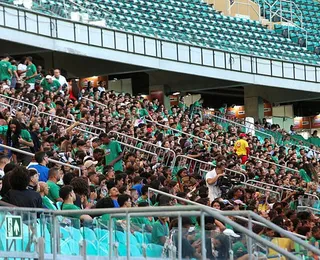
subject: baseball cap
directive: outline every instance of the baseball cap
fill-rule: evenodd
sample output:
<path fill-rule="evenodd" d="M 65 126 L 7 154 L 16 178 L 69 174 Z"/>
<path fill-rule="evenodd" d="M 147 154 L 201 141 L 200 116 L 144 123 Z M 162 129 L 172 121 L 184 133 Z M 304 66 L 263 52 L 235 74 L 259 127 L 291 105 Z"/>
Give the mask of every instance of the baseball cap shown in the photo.
<path fill-rule="evenodd" d="M 44 78 L 48 79 L 52 79 L 53 77 L 50 75 L 48 75 Z"/>
<path fill-rule="evenodd" d="M 241 137 L 246 137 L 248 136 L 244 133 L 242 133 L 238 136 Z"/>
<path fill-rule="evenodd" d="M 85 160 L 84 167 L 89 168 L 92 166 L 95 166 L 98 162 L 97 161 L 87 160 L 86 162 Z"/>
<path fill-rule="evenodd" d="M 226 229 L 223 231 L 223 235 L 224 234 L 228 236 L 235 237 L 233 238 L 238 238 L 241 236 L 237 234 L 232 230 L 230 229 Z"/>

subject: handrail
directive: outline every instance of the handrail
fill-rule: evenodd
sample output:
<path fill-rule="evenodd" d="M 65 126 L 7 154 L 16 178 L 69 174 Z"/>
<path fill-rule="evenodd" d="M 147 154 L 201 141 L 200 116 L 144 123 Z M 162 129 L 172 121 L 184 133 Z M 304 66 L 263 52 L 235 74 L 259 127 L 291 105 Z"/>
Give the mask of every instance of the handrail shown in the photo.
<path fill-rule="evenodd" d="M 177 157 L 176 155 L 175 163 L 178 162 L 178 159 L 181 158 L 194 161 L 199 163 L 208 165 L 213 167 L 213 168 L 217 167 L 211 162 L 202 161 L 200 160 L 195 158 L 189 157 L 186 155 L 178 155 Z M 224 169 L 227 171 L 232 172 L 240 175 L 244 178 L 244 182 L 246 182 L 247 178 L 247 176 L 245 174 L 235 170 L 227 168 Z M 205 172 L 207 172 L 210 170 L 200 169 L 201 170 Z M 175 165 L 176 164 L 173 164 L 173 168 Z"/>
<path fill-rule="evenodd" d="M 317 213 L 320 214 L 320 209 L 318 209 L 306 206 L 298 206 L 297 209 L 300 210 L 307 210 L 319 212 Z"/>
<path fill-rule="evenodd" d="M 259 190 L 259 189 L 262 190 L 272 193 L 274 193 L 278 195 L 279 196 L 279 200 L 281 200 L 281 196 L 280 192 L 274 191 L 263 187 L 252 185 L 254 184 L 250 184 L 246 182 L 241 182 L 242 185 L 248 186 Z"/>
<path fill-rule="evenodd" d="M 283 190 L 294 191 L 293 189 L 285 187 L 286 186 L 279 186 L 272 184 L 260 182 L 252 179 L 248 179 L 246 183 L 251 182 L 261 184 L 263 185 L 272 187 Z M 305 193 L 303 194 L 307 195 L 311 197 L 315 197 L 318 201 L 319 199 L 320 198 L 316 195 L 309 193 Z M 282 198 L 283 193 L 282 191 L 281 196 Z"/>
<path fill-rule="evenodd" d="M 40 112 L 39 114 L 40 118 L 42 114 L 43 115 L 50 118 L 54 118 L 58 120 L 62 120 L 64 122 L 57 121 L 53 121 L 57 123 L 69 122 L 70 124 L 71 125 L 76 122 L 79 122 L 79 126 L 80 126 L 91 129 L 99 131 L 103 133 L 105 132 L 105 130 L 101 128 L 91 125 L 87 124 L 77 121 L 72 120 L 67 118 L 59 117 L 61 116 L 52 115 L 48 113 L 44 112 Z M 89 130 L 82 129 L 79 127 L 75 127 L 75 129 L 88 131 Z M 96 135 L 97 135 L 97 133 L 90 131 L 89 132 Z"/>
<path fill-rule="evenodd" d="M 262 131 L 258 130 L 253 126 L 253 128 L 250 127 L 245 125 L 246 124 L 241 124 L 237 122 L 221 117 L 215 115 L 211 115 L 209 116 L 214 117 L 222 121 L 230 122 L 232 124 L 242 127 L 246 128 L 246 129 L 261 133 L 270 137 L 270 140 L 274 139 L 273 138 L 273 136 L 269 134 Z"/>
<path fill-rule="evenodd" d="M 132 136 L 127 135 L 123 133 L 112 130 L 107 134 L 113 133 L 117 135 L 119 135 L 129 139 L 134 140 L 140 143 L 142 143 L 154 148 L 154 153 L 157 149 L 165 151 L 169 153 L 172 153 L 174 158 L 173 159 L 171 163 L 173 166 L 175 161 L 176 155 L 176 153 L 172 150 L 168 148 L 162 147 L 146 141 L 140 139 Z"/>
<path fill-rule="evenodd" d="M 86 101 L 92 102 L 105 107 L 108 108 L 108 105 L 107 105 L 95 100 L 92 100 L 86 97 L 82 97 L 83 100 L 88 100 Z"/>
<path fill-rule="evenodd" d="M 149 154 L 153 156 L 157 156 L 158 155 L 154 153 L 140 148 L 133 146 L 117 140 L 118 143 L 124 145 L 126 147 L 127 147 L 138 150 L 138 151 Z"/>
<path fill-rule="evenodd" d="M 194 205 L 203 207 L 210 210 L 219 212 L 219 214 L 226 215 L 226 212 L 228 211 L 224 211 L 218 210 L 202 204 L 186 199 L 158 190 L 152 188 L 148 188 L 148 195 L 150 198 L 150 192 L 153 192 L 159 194 L 164 195 L 170 198 L 182 201 L 186 203 Z M 243 220 L 247 222 L 250 220 L 244 217 L 239 215 L 241 214 L 234 214 L 233 216 L 238 219 L 239 219 Z M 262 221 L 259 221 L 251 220 L 254 224 L 264 227 L 268 227 L 269 226 L 260 222 Z M 287 232 L 292 234 L 303 239 L 306 239 L 306 237 L 301 235 L 297 234 L 287 231 Z M 252 212 L 250 211 L 239 211 L 242 212 Z M 231 216 L 230 214 L 227 215 Z M 183 208 L 186 206 L 182 207 Z"/>
<path fill-rule="evenodd" d="M 79 171 L 79 176 L 81 176 L 81 171 L 80 167 L 69 164 L 59 161 L 49 158 L 48 157 L 48 161 L 53 163 L 68 167 L 76 170 Z M 9 146 L 1 144 L 0 143 L 0 147 L 10 150 L 14 152 L 20 153 L 26 155 L 34 157 L 35 155 L 35 154 L 25 151 Z"/>
<path fill-rule="evenodd" d="M 202 142 L 206 142 L 211 144 L 212 145 L 218 145 L 217 143 L 210 141 L 212 140 L 207 140 L 200 137 L 196 136 L 195 135 L 184 132 L 177 129 L 172 128 L 169 126 L 161 124 L 158 122 L 146 119 L 144 120 L 147 122 L 152 123 L 160 126 L 171 130 L 182 134 L 190 137 L 191 138 L 195 138 L 202 141 Z"/>
<path fill-rule="evenodd" d="M 11 105 L 3 102 L 0 102 L 0 106 L 4 106 L 9 107 L 11 113 L 12 109 Z"/>
<path fill-rule="evenodd" d="M 250 155 L 249 158 L 251 158 L 265 162 L 275 165 L 279 167 L 287 169 L 291 171 L 298 172 L 299 174 L 299 171 L 286 166 L 281 165 L 273 162 L 271 162 L 267 160 L 263 159 L 253 156 Z"/>

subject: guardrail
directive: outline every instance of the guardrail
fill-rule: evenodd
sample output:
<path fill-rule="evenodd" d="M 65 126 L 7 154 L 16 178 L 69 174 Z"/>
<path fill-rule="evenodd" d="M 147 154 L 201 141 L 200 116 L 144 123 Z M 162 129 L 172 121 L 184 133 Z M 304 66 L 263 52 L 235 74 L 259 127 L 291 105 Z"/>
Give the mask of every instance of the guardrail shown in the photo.
<path fill-rule="evenodd" d="M 289 170 L 293 172 L 295 172 L 299 173 L 299 171 L 286 166 L 281 165 L 267 160 L 263 159 L 253 156 L 250 155 L 249 158 L 252 158 L 256 160 L 261 161 L 274 165 L 278 166 L 277 167 Z"/>
<path fill-rule="evenodd" d="M 169 166 L 174 165 L 176 156 L 175 152 L 173 150 L 163 147 L 157 145 L 125 134 L 120 132 L 115 131 L 111 131 L 107 134 L 113 134 L 117 136 L 116 140 L 126 144 L 129 144 L 137 147 L 137 145 L 141 144 L 141 148 L 147 151 L 149 151 L 157 155 L 157 156 L 161 163 L 166 164 L 164 165 Z"/>
<path fill-rule="evenodd" d="M 204 142 L 208 143 L 212 145 L 218 145 L 218 144 L 210 140 L 204 139 L 200 137 L 184 132 L 177 129 L 171 128 L 170 126 L 164 125 L 158 122 L 146 119 L 144 120 L 149 123 L 154 124 L 163 128 L 169 129 L 170 130 L 174 133 L 179 133 L 180 135 L 184 135 L 189 137 L 190 138 L 197 139 L 199 143 Z"/>
<path fill-rule="evenodd" d="M 114 29 L 106 28 L 78 22 L 52 16 L 13 6 L 5 3 L 1 3 L 0 18 L 0 25 L 1 27 L 24 32 L 45 37 L 56 39 L 88 46 L 100 47 L 105 49 L 116 50 L 122 52 L 131 53 L 148 57 L 188 64 L 199 65 L 210 68 L 216 68 L 225 70 L 257 75 L 308 82 L 320 83 L 320 67 L 313 64 L 286 61 L 278 59 L 273 59 L 244 54 L 221 49 L 217 49 L 188 43 L 184 43 L 156 38 Z M 94 33 L 95 37 L 91 37 Z"/>
<path fill-rule="evenodd" d="M 8 103 L 11 107 L 11 112 L 13 108 L 14 109 L 17 111 L 17 110 L 21 110 L 21 112 L 23 108 L 29 109 L 29 111 L 23 111 L 27 119 L 30 120 L 32 116 L 39 113 L 38 108 L 37 106 L 31 103 L 21 100 L 11 97 L 0 94 L 0 101 L 3 100 L 7 101 Z M 5 104 L 7 103 L 1 102 Z M 27 113 L 28 112 L 30 113 Z"/>
<path fill-rule="evenodd" d="M 258 187 L 265 187 L 266 189 L 269 187 L 270 187 L 276 190 L 276 191 L 280 191 L 280 198 L 283 199 L 283 195 L 285 191 L 289 191 L 292 192 L 296 190 L 283 186 L 278 186 L 273 184 L 265 183 L 254 180 L 247 180 L 246 184 L 247 183 L 251 183 L 255 184 L 260 185 L 262 186 L 255 186 Z M 313 205 L 315 201 L 319 201 L 319 197 L 317 195 L 309 193 L 304 193 L 303 197 L 304 196 L 308 196 L 307 197 L 312 200 L 311 202 Z"/>
<path fill-rule="evenodd" d="M 56 164 L 64 166 L 77 170 L 79 172 L 79 176 L 81 176 L 81 171 L 80 167 L 65 163 L 51 158 L 48 158 L 48 161 Z M 35 156 L 35 154 L 25 151 L 9 146 L 1 144 L 0 143 L 0 147 L 4 148 L 5 149 L 10 150 L 14 152 L 19 153 L 33 157 Z"/>
<path fill-rule="evenodd" d="M 72 124 L 78 122 L 73 120 L 58 116 L 43 112 L 39 112 L 39 117 L 44 118 L 54 123 L 59 124 L 65 126 L 71 126 Z M 79 126 L 78 126 L 74 128 L 78 130 L 87 133 L 97 136 L 100 136 L 98 135 L 105 132 L 105 130 L 104 129 L 96 127 L 92 125 L 84 124 L 86 123 L 79 122 Z"/>

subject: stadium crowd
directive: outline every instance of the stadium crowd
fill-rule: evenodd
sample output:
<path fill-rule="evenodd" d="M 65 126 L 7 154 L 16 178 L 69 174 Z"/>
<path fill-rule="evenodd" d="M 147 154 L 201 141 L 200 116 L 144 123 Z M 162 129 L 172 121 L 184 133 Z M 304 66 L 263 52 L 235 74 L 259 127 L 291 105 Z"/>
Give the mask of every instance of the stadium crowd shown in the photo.
<path fill-rule="evenodd" d="M 87 87 L 80 89 L 76 80 L 67 81 L 57 68 L 46 73 L 41 66 L 36 67 L 32 62 L 32 57 L 26 57 L 19 63 L 7 55 L 0 62 L 0 103 L 10 103 L 11 107 L 1 105 L 0 133 L 3 144 L 28 152 L 36 153 L 34 157 L 5 149 L 0 157 L 0 172 L 1 178 L 0 193 L 3 201 L 21 207 L 73 210 L 79 210 L 79 215 L 73 216 L 85 223 L 92 220 L 93 216 L 81 213 L 81 209 L 102 208 L 148 207 L 156 206 L 185 205 L 185 202 L 147 191 L 152 188 L 220 210 L 251 210 L 287 230 L 304 236 L 314 245 L 319 247 L 320 237 L 320 222 L 316 215 L 308 211 L 298 211 L 296 207 L 303 204 L 318 207 L 317 201 L 305 194 L 316 195 L 319 190 L 318 175 L 320 165 L 318 153 L 289 143 L 282 147 L 269 138 L 261 139 L 249 132 L 245 133 L 235 125 L 229 124 L 226 128 L 202 108 L 201 99 L 188 107 L 181 97 L 178 106 L 166 107 L 157 99 L 149 100 L 140 95 L 134 96 L 108 90 L 105 82 L 100 82 L 97 88 Z M 247 248 L 242 236 L 230 231 L 231 227 L 207 216 L 205 230 L 217 232 L 213 240 L 209 236 L 206 241 L 207 246 L 215 250 L 207 250 L 207 259 L 228 259 L 230 253 L 228 233 L 236 240 L 232 247 L 235 259 L 248 259 Z M 132 227 L 136 230 L 144 229 L 151 234 L 153 244 L 165 245 L 170 232 L 177 226 L 177 219 L 159 218 L 132 218 Z M 183 258 L 199 257 L 201 253 L 201 241 L 194 230 L 199 230 L 199 220 L 195 218 L 183 218 L 183 226 L 187 231 L 183 236 Z M 297 251 L 293 242 L 269 229 L 254 225 L 255 232 L 290 251 Z M 37 106 L 38 113 L 18 102 L 15 106 L 7 97 L 14 98 Z M 258 128 L 262 131 L 265 127 L 278 131 L 276 126 L 261 125 Z M 267 190 L 259 189 L 262 184 L 276 185 L 275 189 L 267 186 Z M 66 163 L 62 165 L 50 162 L 50 158 Z M 71 124 L 64 124 L 60 118 L 69 119 Z M 245 180 L 255 180 L 251 185 L 243 184 Z M 232 219 L 245 227 L 247 223 Z M 102 215 L 101 219 L 108 222 L 108 216 Z M 80 172 L 67 165 L 80 167 Z M 226 115 L 221 108 L 220 117 Z M 280 197 L 275 194 L 281 190 Z"/>

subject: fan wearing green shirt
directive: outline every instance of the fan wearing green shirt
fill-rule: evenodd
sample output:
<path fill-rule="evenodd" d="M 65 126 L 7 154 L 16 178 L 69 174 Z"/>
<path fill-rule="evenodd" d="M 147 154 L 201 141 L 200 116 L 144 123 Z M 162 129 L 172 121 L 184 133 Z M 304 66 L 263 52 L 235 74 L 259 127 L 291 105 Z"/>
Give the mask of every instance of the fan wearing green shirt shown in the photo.
<path fill-rule="evenodd" d="M 154 223 L 152 231 L 152 243 L 160 245 L 164 245 L 167 237 L 169 236 L 169 229 L 168 220 L 170 220 L 166 217 L 158 217 L 158 220 Z"/>
<path fill-rule="evenodd" d="M 34 90 L 35 88 L 35 78 L 37 75 L 37 71 L 36 66 L 32 63 L 33 60 L 31 56 L 28 56 L 26 59 L 25 63 L 27 66 L 27 68 L 25 82 L 26 83 L 29 85 L 28 91 Z"/>
<path fill-rule="evenodd" d="M 49 192 L 49 189 L 47 183 L 43 182 L 39 182 L 39 193 L 42 198 L 42 203 L 44 208 L 46 208 L 50 210 L 57 210 L 56 206 L 54 204 L 47 196 Z"/>
<path fill-rule="evenodd" d="M 123 171 L 123 159 L 122 161 L 123 156 L 123 152 L 120 145 L 117 141 L 113 141 L 109 139 L 108 135 L 106 133 L 102 133 L 99 137 L 102 143 L 101 147 L 99 147 L 105 151 L 105 161 L 106 165 L 114 166 L 113 167 L 115 172 L 116 171 Z"/>
<path fill-rule="evenodd" d="M 6 54 L 6 55 L 3 56 L 0 62 L 0 81 L 4 81 L 11 80 L 12 75 L 11 68 L 11 63 L 9 62 L 10 56 Z"/>
<path fill-rule="evenodd" d="M 61 86 L 58 80 L 54 79 L 52 76 L 48 75 L 43 79 L 41 80 L 40 85 L 44 90 L 44 91 L 55 92 L 59 91 L 61 88 Z"/>
<path fill-rule="evenodd" d="M 62 201 L 59 194 L 60 188 L 57 184 L 57 182 L 59 182 L 61 178 L 61 175 L 59 169 L 55 168 L 51 168 L 49 171 L 47 184 L 49 189 L 49 192 L 47 196 L 53 203 L 60 202 Z"/>
<path fill-rule="evenodd" d="M 73 187 L 70 185 L 66 185 L 60 189 L 59 194 L 63 201 L 61 208 L 61 210 L 79 210 L 79 214 L 70 215 L 71 218 L 77 218 L 83 221 L 92 221 L 92 218 L 88 215 L 81 214 L 81 210 L 78 206 L 74 205 L 74 203 L 76 199 L 76 195 L 73 190 Z"/>

